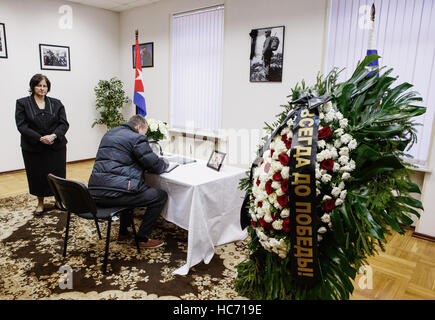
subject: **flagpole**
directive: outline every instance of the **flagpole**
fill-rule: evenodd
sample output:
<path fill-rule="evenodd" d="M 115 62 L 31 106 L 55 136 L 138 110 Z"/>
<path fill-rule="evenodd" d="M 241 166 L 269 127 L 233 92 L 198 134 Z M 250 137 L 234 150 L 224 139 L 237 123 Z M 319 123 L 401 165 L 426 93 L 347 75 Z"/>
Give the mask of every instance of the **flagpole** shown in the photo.
<path fill-rule="evenodd" d="M 137 44 L 138 41 L 138 29 L 136 29 L 135 32 L 135 38 Z M 136 109 L 135 114 L 136 114 L 140 113 L 138 112 L 138 108 L 136 104 L 135 107 Z"/>

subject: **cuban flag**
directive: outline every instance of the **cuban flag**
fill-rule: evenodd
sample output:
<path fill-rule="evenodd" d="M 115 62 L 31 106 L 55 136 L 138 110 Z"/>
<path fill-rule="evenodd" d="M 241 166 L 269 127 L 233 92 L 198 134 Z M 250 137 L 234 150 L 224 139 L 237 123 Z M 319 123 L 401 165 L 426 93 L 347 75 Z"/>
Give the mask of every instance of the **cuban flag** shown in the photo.
<path fill-rule="evenodd" d="M 374 4 L 372 4 L 371 11 L 371 17 L 369 25 L 368 36 L 367 56 L 373 54 L 378 54 L 376 42 L 376 38 L 375 25 L 374 20 L 375 22 L 375 8 Z M 378 59 L 375 60 L 369 63 L 370 66 L 378 66 L 379 68 L 379 63 Z M 379 73 L 377 75 L 379 78 Z M 371 72 L 370 75 L 372 74 Z"/>
<path fill-rule="evenodd" d="M 138 40 L 136 37 L 135 52 L 135 62 L 136 66 L 135 75 L 134 96 L 133 100 L 134 104 L 138 107 L 138 114 L 139 114 L 145 117 L 147 113 L 146 112 L 146 105 L 145 100 L 143 80 L 141 63 L 141 59 L 139 45 Z"/>

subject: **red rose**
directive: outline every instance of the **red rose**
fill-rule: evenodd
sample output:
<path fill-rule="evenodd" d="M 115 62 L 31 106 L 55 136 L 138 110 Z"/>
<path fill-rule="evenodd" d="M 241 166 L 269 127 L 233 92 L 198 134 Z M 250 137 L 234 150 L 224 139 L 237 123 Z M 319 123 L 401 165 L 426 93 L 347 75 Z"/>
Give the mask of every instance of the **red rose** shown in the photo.
<path fill-rule="evenodd" d="M 320 164 L 320 167 L 323 169 L 328 170 L 332 170 L 334 166 L 334 161 L 331 159 L 327 159 L 323 160 Z"/>
<path fill-rule="evenodd" d="M 260 160 L 260 165 L 263 164 L 264 160 L 262 157 Z"/>
<path fill-rule="evenodd" d="M 285 134 L 281 137 L 281 141 L 283 141 L 285 143 L 287 140 L 287 135 Z"/>
<path fill-rule="evenodd" d="M 283 153 L 284 154 L 280 154 L 278 158 L 280 162 L 283 166 L 288 166 L 288 165 L 290 161 L 290 159 L 288 155 Z"/>
<path fill-rule="evenodd" d="M 257 204 L 257 206 L 261 208 L 262 207 L 262 203 L 260 200 Z"/>
<path fill-rule="evenodd" d="M 290 232 L 290 218 L 288 217 L 284 219 L 282 225 L 282 230 L 285 232 Z"/>
<path fill-rule="evenodd" d="M 335 207 L 335 201 L 332 199 L 328 199 L 330 200 L 325 201 L 322 205 L 323 210 L 327 212 L 332 211 Z"/>
<path fill-rule="evenodd" d="M 291 149 L 292 141 L 291 137 L 290 139 L 287 140 L 285 144 L 287 149 Z"/>
<path fill-rule="evenodd" d="M 290 180 L 286 179 L 284 180 L 282 180 L 281 183 L 281 187 L 283 192 L 286 193 L 288 190 L 289 186 L 288 181 Z"/>
<path fill-rule="evenodd" d="M 289 201 L 288 196 L 285 194 L 280 196 L 277 199 L 278 203 L 284 208 L 286 207 Z"/>
<path fill-rule="evenodd" d="M 257 222 L 253 220 L 251 220 L 252 227 L 257 228 Z"/>
<path fill-rule="evenodd" d="M 273 154 L 275 151 L 276 150 L 272 149 L 270 151 L 270 156 L 272 159 L 273 155 Z"/>
<path fill-rule="evenodd" d="M 266 182 L 265 187 L 267 194 L 269 195 L 274 192 L 274 189 L 272 187 L 272 180 L 270 180 Z"/>
<path fill-rule="evenodd" d="M 320 130 L 318 132 L 318 139 L 323 139 L 327 138 L 332 135 L 331 128 L 329 126 L 325 126 L 327 127 L 324 127 Z"/>
<path fill-rule="evenodd" d="M 260 217 L 259 222 L 261 226 L 262 227 L 266 229 L 272 229 L 272 224 L 270 223 L 265 222 L 264 219 L 265 218 L 261 218 Z"/>
<path fill-rule="evenodd" d="M 257 179 L 256 183 L 258 187 L 260 185 L 260 181 L 257 177 Z"/>
<path fill-rule="evenodd" d="M 273 180 L 276 181 L 281 181 L 282 179 L 281 173 L 280 172 L 276 172 L 273 176 Z"/>
<path fill-rule="evenodd" d="M 263 226 L 267 223 L 264 221 L 264 218 L 260 218 L 259 221 L 259 222 L 262 228 L 263 227 L 265 227 Z"/>

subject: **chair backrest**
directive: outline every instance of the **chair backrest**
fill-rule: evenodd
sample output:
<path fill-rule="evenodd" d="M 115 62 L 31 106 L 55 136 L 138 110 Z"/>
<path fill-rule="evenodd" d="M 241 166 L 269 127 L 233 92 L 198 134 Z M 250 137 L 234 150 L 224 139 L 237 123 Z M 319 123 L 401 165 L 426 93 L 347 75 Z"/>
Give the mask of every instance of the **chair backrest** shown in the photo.
<path fill-rule="evenodd" d="M 64 210 L 65 209 L 62 203 L 61 199 L 57 190 L 52 180 L 53 179 L 48 178 L 48 175 L 47 178 L 49 186 L 53 193 L 56 201 L 60 207 L 61 206 Z"/>
<path fill-rule="evenodd" d="M 58 177 L 52 174 L 48 174 L 48 178 L 50 185 L 54 186 L 55 190 L 54 194 L 58 196 L 61 203 L 65 208 L 67 210 L 71 212 L 79 215 L 85 213 L 91 213 L 96 216 L 97 211 L 96 206 L 86 186 L 82 183 Z"/>

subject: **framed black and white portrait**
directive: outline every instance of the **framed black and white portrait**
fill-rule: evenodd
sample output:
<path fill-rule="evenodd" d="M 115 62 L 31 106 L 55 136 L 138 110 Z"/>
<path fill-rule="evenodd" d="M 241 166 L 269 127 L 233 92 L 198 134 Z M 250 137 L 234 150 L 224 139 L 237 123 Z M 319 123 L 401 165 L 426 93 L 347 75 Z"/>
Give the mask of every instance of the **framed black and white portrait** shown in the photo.
<path fill-rule="evenodd" d="M 250 31 L 251 41 L 250 68 L 250 82 L 282 82 L 283 59 L 284 43 L 284 38 L 285 26 L 276 26 L 278 27 L 273 27 L 254 29 Z"/>
<path fill-rule="evenodd" d="M 5 25 L 4 23 L 0 23 L 0 58 L 8 58 L 7 49 L 6 36 Z"/>
<path fill-rule="evenodd" d="M 221 152 L 217 150 L 214 150 L 211 154 L 209 160 L 207 164 L 207 167 L 211 168 L 217 171 L 218 171 L 221 169 L 226 153 Z"/>
<path fill-rule="evenodd" d="M 58 70 L 69 71 L 71 70 L 70 61 L 70 48 L 66 46 L 53 45 L 45 44 L 39 44 L 40 60 L 40 65 L 42 70 Z"/>
<path fill-rule="evenodd" d="M 141 64 L 142 68 L 151 67 L 153 67 L 154 56 L 153 51 L 153 42 L 148 42 L 150 43 L 145 43 L 139 44 L 139 47 L 141 59 Z M 135 45 L 132 45 L 133 66 L 134 69 L 136 67 L 135 54 Z"/>

